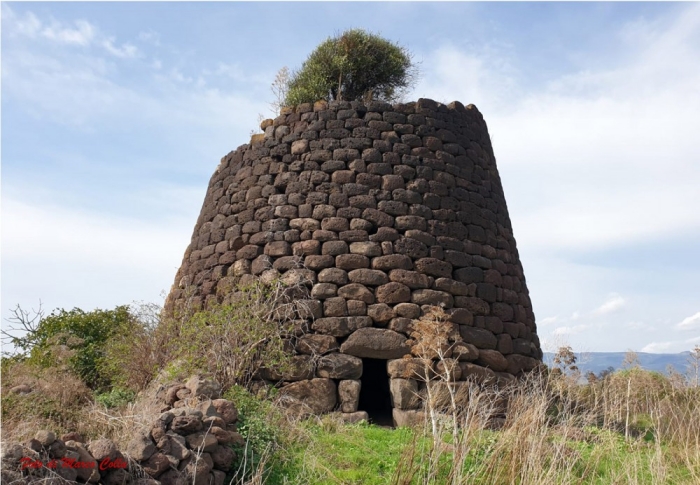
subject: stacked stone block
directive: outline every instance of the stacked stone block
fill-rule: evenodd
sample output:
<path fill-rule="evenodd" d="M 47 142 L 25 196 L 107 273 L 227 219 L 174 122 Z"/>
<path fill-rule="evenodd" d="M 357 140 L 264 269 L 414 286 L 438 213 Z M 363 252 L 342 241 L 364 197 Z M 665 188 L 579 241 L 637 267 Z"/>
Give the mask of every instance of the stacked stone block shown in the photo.
<path fill-rule="evenodd" d="M 224 157 L 211 179 L 201 212 L 166 306 L 169 311 L 227 301 L 236 284 L 278 278 L 288 283 L 307 283 L 311 294 L 305 313 L 297 316 L 310 321 L 310 332 L 294 341 L 300 370 L 285 389 L 310 405 L 313 412 L 326 412 L 338 408 L 349 413 L 355 411 L 363 357 L 392 360 L 408 354 L 412 321 L 422 316 L 432 304 L 442 307 L 449 315 L 463 348 L 459 358 L 462 379 L 476 372 L 500 372 L 514 376 L 533 368 L 542 357 L 533 313 L 486 124 L 476 107 L 455 102 L 447 106 L 425 98 L 408 104 L 341 102 L 306 104 L 284 109 L 278 118 L 262 122 L 263 133 Z"/>

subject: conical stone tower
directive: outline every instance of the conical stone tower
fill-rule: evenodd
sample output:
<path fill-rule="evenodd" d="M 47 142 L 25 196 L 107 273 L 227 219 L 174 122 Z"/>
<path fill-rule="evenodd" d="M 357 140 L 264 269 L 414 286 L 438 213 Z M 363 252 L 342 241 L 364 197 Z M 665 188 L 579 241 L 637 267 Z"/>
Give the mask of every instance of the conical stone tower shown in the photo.
<path fill-rule="evenodd" d="M 224 157 L 212 177 L 194 232 L 166 304 L 167 311 L 225 301 L 235 284 L 273 273 L 290 282 L 307 281 L 310 293 L 308 317 L 310 330 L 295 341 L 296 352 L 307 368 L 282 389 L 317 413 L 339 410 L 353 417 L 393 412 L 394 422 L 404 424 L 421 404 L 408 397 L 422 385 L 411 377 L 408 344 L 412 322 L 434 305 L 443 307 L 463 343 L 456 344 L 452 357 L 458 362 L 458 379 L 473 377 L 504 381 L 534 368 L 542 356 L 531 304 L 486 124 L 476 107 L 455 102 L 445 106 L 427 98 L 410 103 L 393 105 L 382 102 L 321 102 L 283 109 L 279 118 L 262 122 L 263 133 Z"/>

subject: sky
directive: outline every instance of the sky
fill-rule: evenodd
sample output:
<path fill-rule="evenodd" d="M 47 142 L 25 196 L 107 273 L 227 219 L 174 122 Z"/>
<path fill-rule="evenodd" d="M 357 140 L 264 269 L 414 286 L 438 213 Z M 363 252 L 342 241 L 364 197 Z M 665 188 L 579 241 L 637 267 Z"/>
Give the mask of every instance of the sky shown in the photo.
<path fill-rule="evenodd" d="M 419 64 L 421 76 L 404 101 L 427 97 L 446 103 L 456 100 L 477 105 L 488 125 L 544 351 L 570 344 L 577 351 L 682 352 L 700 343 L 700 3 L 30 3 L 2 2 L 1 152 L 2 254 L 0 305 L 5 326 L 13 308 L 109 308 L 138 301 L 163 304 L 192 233 L 210 177 L 222 157 L 247 141 L 261 116 L 273 117 L 271 84 L 280 67 L 298 68 L 314 47 L 330 36 L 350 28 L 363 28 L 407 47 Z"/>

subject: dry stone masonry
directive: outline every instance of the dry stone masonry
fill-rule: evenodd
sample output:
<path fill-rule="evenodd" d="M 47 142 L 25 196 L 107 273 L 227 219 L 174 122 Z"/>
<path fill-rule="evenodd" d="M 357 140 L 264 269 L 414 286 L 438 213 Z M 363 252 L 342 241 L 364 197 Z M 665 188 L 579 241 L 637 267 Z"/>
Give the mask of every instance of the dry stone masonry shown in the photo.
<path fill-rule="evenodd" d="M 261 122 L 263 133 L 224 157 L 212 177 L 198 221 L 165 307 L 169 311 L 227 301 L 236 284 L 279 278 L 286 283 L 308 283 L 310 294 L 306 312 L 296 317 L 308 320 L 310 330 L 293 341 L 299 372 L 284 377 L 283 392 L 316 413 L 339 410 L 352 419 L 359 417 L 387 392 L 396 422 L 401 410 L 413 410 L 420 406 L 412 396 L 419 387 L 411 371 L 410 340 L 412 322 L 425 314 L 430 306 L 442 306 L 456 330 L 451 352 L 459 363 L 459 379 L 500 377 L 506 380 L 534 368 L 542 356 L 531 304 L 486 124 L 476 107 L 455 102 L 445 105 L 426 99 L 404 104 L 344 102 L 320 102 L 284 109 L 278 118 Z M 384 387 L 372 379 L 379 375 Z"/>

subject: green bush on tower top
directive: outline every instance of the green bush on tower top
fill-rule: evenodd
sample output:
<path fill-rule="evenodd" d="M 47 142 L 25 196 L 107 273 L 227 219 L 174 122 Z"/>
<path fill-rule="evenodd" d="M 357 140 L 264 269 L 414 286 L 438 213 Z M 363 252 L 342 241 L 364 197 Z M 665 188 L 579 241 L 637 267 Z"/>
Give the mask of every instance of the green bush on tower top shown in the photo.
<path fill-rule="evenodd" d="M 362 100 L 367 101 L 372 100 L 395 101 L 409 88 L 414 84 L 417 74 L 417 70 L 411 59 L 411 54 L 404 48 L 378 36 L 359 29 L 352 29 L 321 43 L 310 55 L 299 70 L 293 73 L 288 83 L 285 105 L 293 105 L 321 100 Z"/>

